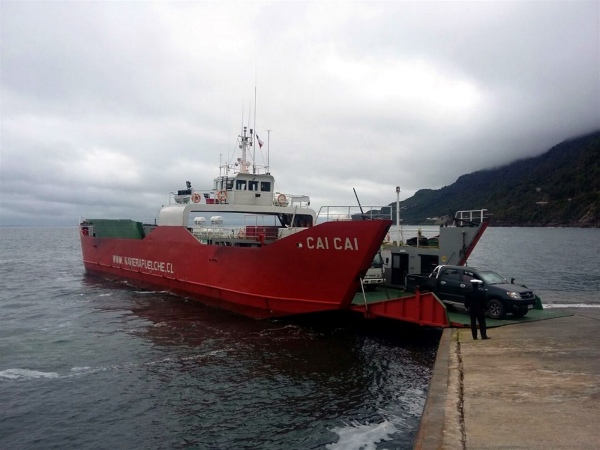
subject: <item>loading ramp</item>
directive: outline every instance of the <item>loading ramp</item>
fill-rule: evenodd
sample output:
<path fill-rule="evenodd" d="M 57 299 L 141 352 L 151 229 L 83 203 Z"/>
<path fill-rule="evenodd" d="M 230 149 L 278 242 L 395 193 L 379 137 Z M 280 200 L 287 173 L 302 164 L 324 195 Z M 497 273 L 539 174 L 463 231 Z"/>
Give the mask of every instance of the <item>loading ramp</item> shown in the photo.
<path fill-rule="evenodd" d="M 470 328 L 470 318 L 467 312 L 459 309 L 448 309 L 434 294 L 427 292 L 408 293 L 401 290 L 383 287 L 373 291 L 357 292 L 351 306 L 352 310 L 362 314 L 365 318 L 372 319 L 379 317 L 417 324 L 423 326 L 446 328 Z M 509 314 L 504 320 L 485 319 L 488 328 L 556 318 L 571 315 L 568 311 L 558 309 L 544 310 L 540 300 L 534 309 L 530 310 L 526 316 L 516 318 Z"/>
<path fill-rule="evenodd" d="M 446 307 L 434 294 L 417 292 L 413 293 L 407 293 L 397 290 L 385 289 L 358 293 L 355 297 L 351 307 L 353 311 L 360 313 L 367 318 L 375 318 L 379 317 L 413 323 L 423 326 L 445 328 L 453 326 L 449 319 Z"/>

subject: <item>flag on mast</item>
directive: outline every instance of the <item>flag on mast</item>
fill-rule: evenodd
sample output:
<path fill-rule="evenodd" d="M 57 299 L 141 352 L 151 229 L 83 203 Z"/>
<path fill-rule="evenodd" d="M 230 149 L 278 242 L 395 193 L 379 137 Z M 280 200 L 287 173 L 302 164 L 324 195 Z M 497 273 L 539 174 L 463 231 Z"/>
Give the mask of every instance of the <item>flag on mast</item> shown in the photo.
<path fill-rule="evenodd" d="M 256 135 L 259 146 L 259 148 L 263 148 L 262 147 L 264 144 L 264 142 L 259 138 L 258 134 Z"/>

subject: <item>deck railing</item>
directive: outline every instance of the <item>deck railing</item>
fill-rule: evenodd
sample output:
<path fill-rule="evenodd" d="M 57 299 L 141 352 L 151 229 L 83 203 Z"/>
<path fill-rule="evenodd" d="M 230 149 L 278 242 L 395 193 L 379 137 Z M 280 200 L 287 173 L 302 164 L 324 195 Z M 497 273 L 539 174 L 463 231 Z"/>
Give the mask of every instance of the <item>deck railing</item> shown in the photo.
<path fill-rule="evenodd" d="M 483 223 L 487 218 L 486 213 L 488 209 L 482 209 L 478 210 L 470 210 L 460 211 L 456 212 L 455 217 L 455 222 L 456 226 L 462 226 Z"/>
<path fill-rule="evenodd" d="M 332 221 L 357 220 L 375 220 L 379 219 L 392 220 L 392 209 L 388 206 L 361 206 L 363 207 L 352 205 L 354 206 L 325 206 L 321 207 L 317 215 L 317 223 Z"/>

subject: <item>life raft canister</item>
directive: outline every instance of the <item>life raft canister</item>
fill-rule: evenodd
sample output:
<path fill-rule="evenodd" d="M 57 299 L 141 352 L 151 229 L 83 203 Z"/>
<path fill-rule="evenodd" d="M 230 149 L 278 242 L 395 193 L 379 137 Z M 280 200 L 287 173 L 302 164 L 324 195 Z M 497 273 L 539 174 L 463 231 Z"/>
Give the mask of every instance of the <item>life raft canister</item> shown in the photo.
<path fill-rule="evenodd" d="M 281 193 L 283 194 L 279 194 L 277 198 L 277 202 L 279 206 L 284 206 L 286 203 L 287 199 L 285 195 L 285 194 Z"/>
<path fill-rule="evenodd" d="M 227 198 L 227 192 L 223 190 L 217 192 L 217 198 L 220 203 L 225 203 Z"/>
<path fill-rule="evenodd" d="M 194 203 L 199 203 L 201 199 L 201 196 L 197 193 L 193 193 L 195 194 L 192 194 L 191 198 Z"/>

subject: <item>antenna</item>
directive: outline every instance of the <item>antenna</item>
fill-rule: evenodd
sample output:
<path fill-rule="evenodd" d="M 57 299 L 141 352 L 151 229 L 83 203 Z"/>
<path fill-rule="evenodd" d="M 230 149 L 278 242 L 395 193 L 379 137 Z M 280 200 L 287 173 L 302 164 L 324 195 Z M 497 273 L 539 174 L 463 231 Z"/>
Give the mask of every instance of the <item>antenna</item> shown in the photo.
<path fill-rule="evenodd" d="M 268 132 L 267 151 L 267 158 L 266 173 L 269 174 L 270 174 L 270 160 L 269 162 L 270 154 L 270 132 L 273 130 L 269 129 L 266 131 Z"/>
<path fill-rule="evenodd" d="M 356 192 L 355 188 L 353 188 L 354 193 L 358 204 L 361 212 L 361 216 L 364 221 L 365 219 L 365 217 L 363 209 L 360 203 L 360 201 Z"/>
<path fill-rule="evenodd" d="M 253 138 L 253 158 L 252 156 L 253 162 L 253 173 L 256 173 L 256 162 L 255 151 L 256 149 L 255 140 L 254 136 L 256 135 L 256 112 L 257 92 L 256 84 L 255 82 L 254 103 L 254 131 L 255 131 Z"/>
<path fill-rule="evenodd" d="M 242 101 L 242 106 L 241 123 L 241 127 L 243 130 L 244 124 L 244 106 Z"/>

